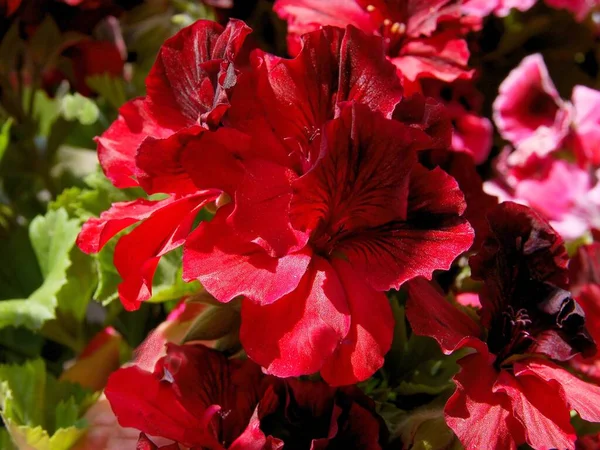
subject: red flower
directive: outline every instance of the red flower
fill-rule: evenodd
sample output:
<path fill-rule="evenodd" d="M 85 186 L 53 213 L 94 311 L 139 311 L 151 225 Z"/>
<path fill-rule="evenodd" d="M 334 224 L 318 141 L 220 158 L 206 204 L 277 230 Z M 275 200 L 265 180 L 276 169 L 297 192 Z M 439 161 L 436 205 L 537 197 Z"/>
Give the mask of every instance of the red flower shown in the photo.
<path fill-rule="evenodd" d="M 158 201 L 138 200 L 126 203 L 117 203 L 98 218 L 89 220 L 84 226 L 78 238 L 78 246 L 87 253 L 97 253 L 110 238 L 130 225 L 143 221 L 135 230 L 120 240 L 115 251 L 115 265 L 123 279 L 119 287 L 120 298 L 127 309 L 138 309 L 139 303 L 151 297 L 152 279 L 161 256 L 181 245 L 190 231 L 198 212 L 207 204 L 217 199 L 219 192 L 215 190 L 199 190 L 179 166 L 177 155 L 185 140 L 202 133 L 206 128 L 217 127 L 229 105 L 227 96 L 236 84 L 237 72 L 232 63 L 249 30 L 241 21 L 232 21 L 225 29 L 212 21 L 199 21 L 168 40 L 162 48 L 147 80 L 148 96 L 133 100 L 121 108 L 121 115 L 98 140 L 99 159 L 108 178 L 118 187 L 131 187 L 140 184 L 149 194 L 158 192 L 172 194 L 169 199 Z"/>
<path fill-rule="evenodd" d="M 327 27 L 304 37 L 304 48 L 295 60 L 286 60 L 259 52 L 253 58 L 251 70 L 240 77 L 222 128 L 206 130 L 192 124 L 165 139 L 146 138 L 138 151 L 134 164 L 125 151 L 118 155 L 115 174 L 134 173 L 147 192 L 170 192 L 173 197 L 154 204 L 143 200 L 117 206 L 87 223 L 79 239 L 82 249 L 94 252 L 117 232 L 140 220 L 146 221 L 118 243 L 114 262 L 124 279 L 119 292 L 126 307 L 133 308 L 149 297 L 152 277 L 159 256 L 184 242 L 184 279 L 199 279 L 208 291 L 223 303 L 243 295 L 241 339 L 250 357 L 278 376 L 293 376 L 320 371 L 331 384 L 348 384 L 367 378 L 383 364 L 383 356 L 391 344 L 393 321 L 384 292 L 416 276 L 430 277 L 434 269 L 447 269 L 455 258 L 470 247 L 473 232 L 463 217 L 464 199 L 454 179 L 439 169 L 429 171 L 418 163 L 416 150 L 447 145 L 449 127 L 439 126 L 435 114 L 424 119 L 424 113 L 436 110 L 415 100 L 400 106 L 401 90 L 393 66 L 386 61 L 380 37 L 368 37 L 351 27 L 344 31 Z M 197 210 L 218 198 L 215 219 L 201 224 L 187 237 Z M 168 106 L 175 94 L 154 99 L 156 109 L 162 100 Z M 120 121 L 113 131 L 120 133 L 126 128 Z M 407 125 L 398 121 L 407 116 Z"/>
<path fill-rule="evenodd" d="M 99 158 L 106 176 L 118 187 L 125 188 L 137 185 L 135 178 L 140 171 L 136 164 L 136 154 L 145 152 L 141 145 L 146 138 L 163 139 L 190 127 L 190 132 L 202 128 L 217 128 L 229 105 L 228 96 L 236 83 L 238 73 L 233 64 L 237 54 L 250 30 L 243 22 L 232 20 L 225 29 L 213 21 L 199 21 L 181 31 L 164 43 L 146 81 L 147 87 L 147 97 L 130 101 L 121 108 L 119 117 L 97 141 Z"/>
<path fill-rule="evenodd" d="M 303 448 L 345 448 L 376 449 L 387 439 L 387 431 L 382 419 L 375 413 L 374 403 L 357 388 L 332 388 L 321 382 L 276 379 L 262 374 L 259 367 L 248 360 L 228 359 L 222 354 L 199 345 L 176 346 L 169 343 L 166 356 L 158 361 L 152 374 L 135 366 L 121 369 L 113 374 L 106 389 L 106 394 L 121 426 L 139 429 L 142 433 L 139 444 L 149 449 L 157 448 L 144 434 L 170 439 L 193 449 L 208 449 L 273 450 L 288 446 Z"/>
<path fill-rule="evenodd" d="M 575 433 L 570 423 L 570 410 L 576 410 L 584 420 L 600 421 L 600 388 L 584 382 L 547 358 L 563 360 L 580 351 L 586 354 L 595 351 L 595 345 L 584 327 L 584 313 L 567 291 L 566 253 L 562 241 L 544 220 L 527 207 L 504 202 L 489 214 L 490 232 L 479 253 L 471 259 L 473 275 L 484 282 L 484 292 L 480 294 L 482 323 L 487 333 L 469 316 L 450 304 L 425 280 L 416 280 L 410 283 L 407 315 L 415 333 L 434 337 L 447 355 L 462 347 L 472 347 L 477 351 L 459 360 L 462 370 L 454 379 L 458 388 L 445 406 L 446 421 L 459 437 L 466 449 L 493 448 L 513 449 L 525 442 L 535 448 L 574 448 Z"/>
<path fill-rule="evenodd" d="M 226 448 L 247 448 L 240 444 L 239 437 L 245 429 L 257 404 L 264 392 L 263 377 L 259 367 L 250 361 L 228 360 L 223 354 L 202 346 L 167 344 L 167 355 L 157 362 L 153 372 L 147 372 L 135 366 L 120 369 L 110 377 L 105 393 L 108 398 L 121 426 L 135 428 L 149 435 L 171 439 L 188 447 L 219 449 Z"/>
<path fill-rule="evenodd" d="M 311 373 L 319 370 L 330 384 L 350 384 L 367 378 L 383 364 L 383 356 L 391 343 L 393 325 L 387 300 L 383 292 L 419 275 L 430 277 L 434 269 L 447 269 L 457 255 L 469 248 L 473 231 L 463 218 L 464 200 L 456 182 L 440 169 L 429 171 L 418 163 L 416 151 L 421 142 L 430 142 L 425 135 L 399 122 L 388 120 L 357 105 L 344 105 L 338 118 L 328 122 L 307 153 L 319 155 L 312 170 L 298 173 L 290 167 L 250 157 L 241 163 L 245 171 L 243 182 L 229 184 L 239 187 L 230 195 L 235 205 L 220 209 L 211 222 L 201 224 L 189 238 L 184 254 L 184 278 L 198 280 L 218 299 L 224 302 L 243 294 L 241 340 L 248 354 L 270 373 L 285 377 Z"/>
<path fill-rule="evenodd" d="M 436 78 L 448 82 L 458 79 L 471 78 L 473 72 L 467 68 L 469 52 L 464 36 L 468 30 L 477 27 L 479 23 L 467 24 L 462 19 L 459 2 L 451 0 L 395 0 L 391 1 L 377 0 L 337 0 L 325 2 L 317 0 L 276 0 L 274 9 L 279 16 L 288 22 L 288 43 L 291 54 L 299 50 L 298 39 L 301 34 L 317 29 L 321 25 L 345 26 L 350 23 L 367 33 L 383 36 L 386 46 L 386 53 L 404 78 L 411 82 L 423 77 Z"/>

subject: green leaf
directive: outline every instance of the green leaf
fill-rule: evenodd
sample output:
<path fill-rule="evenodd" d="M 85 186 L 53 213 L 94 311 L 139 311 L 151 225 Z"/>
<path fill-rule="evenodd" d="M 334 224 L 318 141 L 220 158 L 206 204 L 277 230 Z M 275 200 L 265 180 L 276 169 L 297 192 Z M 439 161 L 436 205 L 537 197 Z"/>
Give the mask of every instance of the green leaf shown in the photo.
<path fill-rule="evenodd" d="M 18 450 L 14 443 L 13 443 L 9 433 L 7 429 L 5 428 L 0 428 L 0 449 L 7 450 Z"/>
<path fill-rule="evenodd" d="M 67 271 L 71 264 L 69 256 L 79 230 L 79 224 L 77 220 L 70 220 L 65 210 L 61 209 L 56 211 L 50 211 L 44 216 L 37 216 L 30 225 L 30 238 L 44 280 L 41 286 L 37 289 L 27 298 L 6 300 L 0 302 L 0 328 L 8 326 L 24 326 L 35 330 L 40 328 L 44 322 L 55 317 L 55 309 L 58 303 L 58 297 L 59 292 L 67 282 Z"/>
<path fill-rule="evenodd" d="M 65 119 L 70 120 L 78 120 L 83 125 L 89 125 L 94 123 L 98 120 L 99 114 L 99 110 L 94 101 L 77 93 L 73 94 L 66 94 L 62 101 L 62 114 Z"/>
<path fill-rule="evenodd" d="M 13 122 L 10 116 L 2 125 L 0 128 L 0 163 L 4 156 L 6 150 L 10 141 L 10 129 Z"/>
<path fill-rule="evenodd" d="M 0 365 L 0 401 L 2 418 L 13 440 L 19 449 L 52 450 L 68 450 L 84 434 L 86 423 L 81 417 L 98 396 L 74 384 L 58 381 L 46 372 L 45 364 L 40 358 L 21 365 Z"/>

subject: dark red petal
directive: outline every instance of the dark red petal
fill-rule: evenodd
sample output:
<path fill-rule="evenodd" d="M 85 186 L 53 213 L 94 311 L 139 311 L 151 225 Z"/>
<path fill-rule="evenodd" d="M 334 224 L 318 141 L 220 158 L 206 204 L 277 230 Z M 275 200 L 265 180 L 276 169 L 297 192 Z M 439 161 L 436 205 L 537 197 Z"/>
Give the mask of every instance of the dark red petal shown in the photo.
<path fill-rule="evenodd" d="M 505 371 L 501 371 L 494 388 L 494 392 L 504 392 L 510 397 L 513 413 L 523 426 L 527 443 L 534 448 L 572 448 L 576 437 L 574 430 L 570 423 L 570 415 L 567 406 L 556 401 L 560 396 L 555 386 L 551 386 L 535 377 L 527 376 L 514 376 Z"/>
<path fill-rule="evenodd" d="M 230 22 L 225 29 L 214 21 L 200 20 L 183 29 L 164 43 L 146 81 L 148 107 L 151 112 L 160 122 L 175 129 L 198 124 L 204 124 L 211 128 L 217 126 L 229 105 L 228 93 L 236 83 L 237 76 L 232 64 L 247 34 L 251 31 L 243 22 L 235 20 Z"/>
<path fill-rule="evenodd" d="M 384 291 L 393 287 L 397 288 L 406 281 L 419 276 L 430 279 L 433 271 L 439 269 L 448 269 L 457 256 L 470 248 L 473 238 L 473 231 L 469 224 L 461 216 L 464 210 L 464 198 L 454 179 L 438 168 L 430 171 L 417 164 L 412 172 L 409 190 L 408 215 L 406 222 L 393 222 L 378 228 L 355 233 L 352 237 L 342 242 L 338 247 L 358 273 L 365 277 L 376 290 Z"/>
<path fill-rule="evenodd" d="M 425 97 L 420 94 L 415 94 L 409 97 L 405 97 L 396 107 L 393 114 L 393 119 L 415 128 L 424 132 L 431 139 L 426 148 L 429 149 L 436 149 L 445 150 L 449 149 L 452 141 L 452 124 L 447 110 L 443 104 L 430 97 Z"/>
<path fill-rule="evenodd" d="M 387 120 L 360 105 L 352 104 L 343 107 L 338 118 L 327 123 L 325 127 L 321 150 L 323 155 L 312 170 L 294 182 L 291 218 L 295 227 L 303 230 L 324 232 L 333 237 L 340 233 L 347 233 L 381 225 L 396 220 L 406 220 L 411 170 L 416 163 L 416 154 L 413 149 L 414 139 L 413 130 L 395 121 Z"/>
<path fill-rule="evenodd" d="M 294 291 L 302 278 L 311 259 L 310 252 L 304 251 L 287 255 L 281 258 L 272 257 L 260 246 L 252 242 L 241 240 L 232 227 L 228 218 L 232 209 L 230 205 L 219 210 L 216 215 L 210 222 L 201 224 L 188 238 L 184 249 L 183 264 L 183 275 L 186 280 L 198 279 L 207 290 L 220 301 L 227 302 L 239 295 L 243 295 L 259 303 L 269 304 Z"/>
<path fill-rule="evenodd" d="M 490 360 L 490 356 L 488 352 L 471 354 L 459 360 L 461 371 L 453 378 L 458 388 L 446 404 L 445 409 L 446 422 L 456 434 L 466 450 L 478 450 L 486 448 L 516 450 L 517 446 L 525 441 L 523 427 L 514 417 L 508 396 L 502 392 L 494 393 L 493 387 L 497 380 L 498 375 Z"/>
<path fill-rule="evenodd" d="M 128 310 L 138 309 L 141 303 L 152 296 L 152 280 L 161 256 L 182 245 L 190 231 L 197 214 L 204 205 L 216 197 L 211 194 L 205 194 L 201 193 L 173 200 L 156 211 L 135 229 L 120 239 L 115 248 L 114 259 L 115 266 L 123 279 L 118 289 L 120 298 L 124 306 Z"/>
<path fill-rule="evenodd" d="M 498 204 L 497 198 L 484 192 L 483 187 L 483 182 L 477 171 L 472 157 L 470 155 L 442 149 L 438 150 L 420 153 L 420 161 L 427 167 L 433 168 L 437 165 L 450 175 L 455 178 L 460 188 L 464 195 L 467 206 L 464 215 L 475 231 L 475 239 L 471 249 L 479 249 L 488 232 L 489 226 L 486 217 L 487 213 Z"/>
<path fill-rule="evenodd" d="M 585 420 L 591 422 L 600 422 L 600 387 L 582 380 L 560 367 L 549 361 L 540 359 L 531 359 L 515 363 L 514 369 L 516 375 L 520 376 L 525 375 L 533 375 L 557 387 L 561 393 L 561 400 L 567 404 L 569 409 L 577 411 L 580 416 Z"/>
<path fill-rule="evenodd" d="M 185 147 L 179 150 L 181 167 L 199 189 L 220 189 L 232 197 L 245 175 L 244 161 L 248 159 L 253 150 L 250 136 L 230 128 L 223 127 L 213 132 L 207 131 L 185 142 Z"/>
<path fill-rule="evenodd" d="M 149 435 L 165 437 L 189 445 L 198 445 L 214 441 L 206 433 L 206 427 L 202 415 L 195 416 L 197 411 L 188 411 L 178 398 L 178 394 L 171 383 L 157 379 L 155 375 L 141 370 L 134 366 L 121 369 L 113 373 L 109 379 L 105 392 L 118 421 L 121 426 L 139 429 Z"/>
<path fill-rule="evenodd" d="M 384 357 L 391 345 L 393 334 L 394 322 L 392 313 L 389 303 L 385 294 L 374 290 L 356 274 L 348 263 L 342 260 L 336 259 L 332 263 L 338 275 L 345 293 L 351 317 L 349 333 L 339 344 L 333 354 L 327 361 L 321 370 L 322 377 L 331 385 L 343 385 L 354 384 L 368 378 L 383 365 Z"/>
<path fill-rule="evenodd" d="M 98 158 L 105 174 L 117 187 L 122 188 L 132 187 L 138 184 L 135 179 L 136 171 L 135 157 L 138 149 L 145 138 L 149 136 L 159 139 L 168 137 L 174 130 L 160 126 L 148 115 L 143 106 L 144 101 L 141 97 L 125 103 L 120 109 L 118 117 L 104 133 L 96 139 L 98 146 Z"/>
<path fill-rule="evenodd" d="M 319 371 L 331 356 L 339 344 L 348 334 L 350 327 L 350 314 L 344 289 L 334 268 L 324 259 L 315 257 L 296 290 L 269 305 L 262 306 L 250 300 L 244 300 L 242 307 L 242 324 L 240 334 L 242 343 L 250 358 L 264 367 L 267 372 L 282 377 L 305 375 Z"/>
<path fill-rule="evenodd" d="M 432 284 L 423 278 L 417 278 L 407 282 L 408 292 L 408 297 L 406 305 L 406 315 L 415 334 L 433 337 L 438 343 L 445 354 L 449 354 L 466 344 L 469 338 L 478 339 L 482 337 L 481 329 L 473 319 L 446 300 L 435 288 Z"/>
<path fill-rule="evenodd" d="M 500 314 L 506 304 L 512 302 L 514 296 L 519 293 L 515 289 L 525 287 L 517 282 L 517 278 L 542 283 L 549 283 L 563 289 L 568 289 L 568 272 L 567 268 L 568 258 L 562 239 L 549 224 L 546 220 L 530 208 L 510 202 L 505 202 L 492 209 L 488 215 L 489 231 L 479 253 L 469 259 L 473 279 L 485 281 L 487 295 L 482 298 L 484 321 L 493 315 Z"/>
<path fill-rule="evenodd" d="M 288 21 L 288 40 L 289 52 L 294 55 L 300 52 L 301 46 L 300 36 L 317 29 L 322 25 L 329 25 L 342 28 L 350 24 L 355 26 L 370 34 L 376 31 L 376 27 L 372 22 L 370 15 L 356 1 L 340 0 L 331 0 L 324 3 L 320 0 L 276 0 L 273 8 L 280 18 Z"/>

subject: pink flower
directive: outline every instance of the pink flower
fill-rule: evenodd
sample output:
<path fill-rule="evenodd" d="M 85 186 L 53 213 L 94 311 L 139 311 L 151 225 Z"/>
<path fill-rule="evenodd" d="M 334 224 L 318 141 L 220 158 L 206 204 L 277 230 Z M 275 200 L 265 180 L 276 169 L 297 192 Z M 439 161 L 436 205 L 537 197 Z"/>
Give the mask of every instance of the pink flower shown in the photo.
<path fill-rule="evenodd" d="M 494 104 L 494 121 L 502 137 L 517 146 L 529 138 L 535 136 L 538 130 L 545 129 L 551 130 L 553 148 L 557 148 L 564 138 L 569 129 L 564 126 L 565 119 L 569 114 L 569 109 L 560 97 L 549 75 L 541 55 L 536 54 L 525 57 L 518 67 L 513 70 L 500 86 L 498 96 Z"/>

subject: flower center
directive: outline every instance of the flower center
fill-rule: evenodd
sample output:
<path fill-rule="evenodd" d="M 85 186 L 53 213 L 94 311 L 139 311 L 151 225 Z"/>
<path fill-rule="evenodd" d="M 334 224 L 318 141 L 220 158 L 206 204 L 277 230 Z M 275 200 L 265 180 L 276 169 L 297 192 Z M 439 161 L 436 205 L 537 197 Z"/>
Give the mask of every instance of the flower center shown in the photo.
<path fill-rule="evenodd" d="M 497 355 L 495 363 L 499 369 L 503 362 L 507 359 L 514 355 L 525 353 L 530 346 L 534 341 L 531 331 L 532 320 L 531 320 L 527 310 L 523 308 L 518 310 L 509 305 L 492 327 L 488 336 L 488 345 L 493 354 Z"/>

